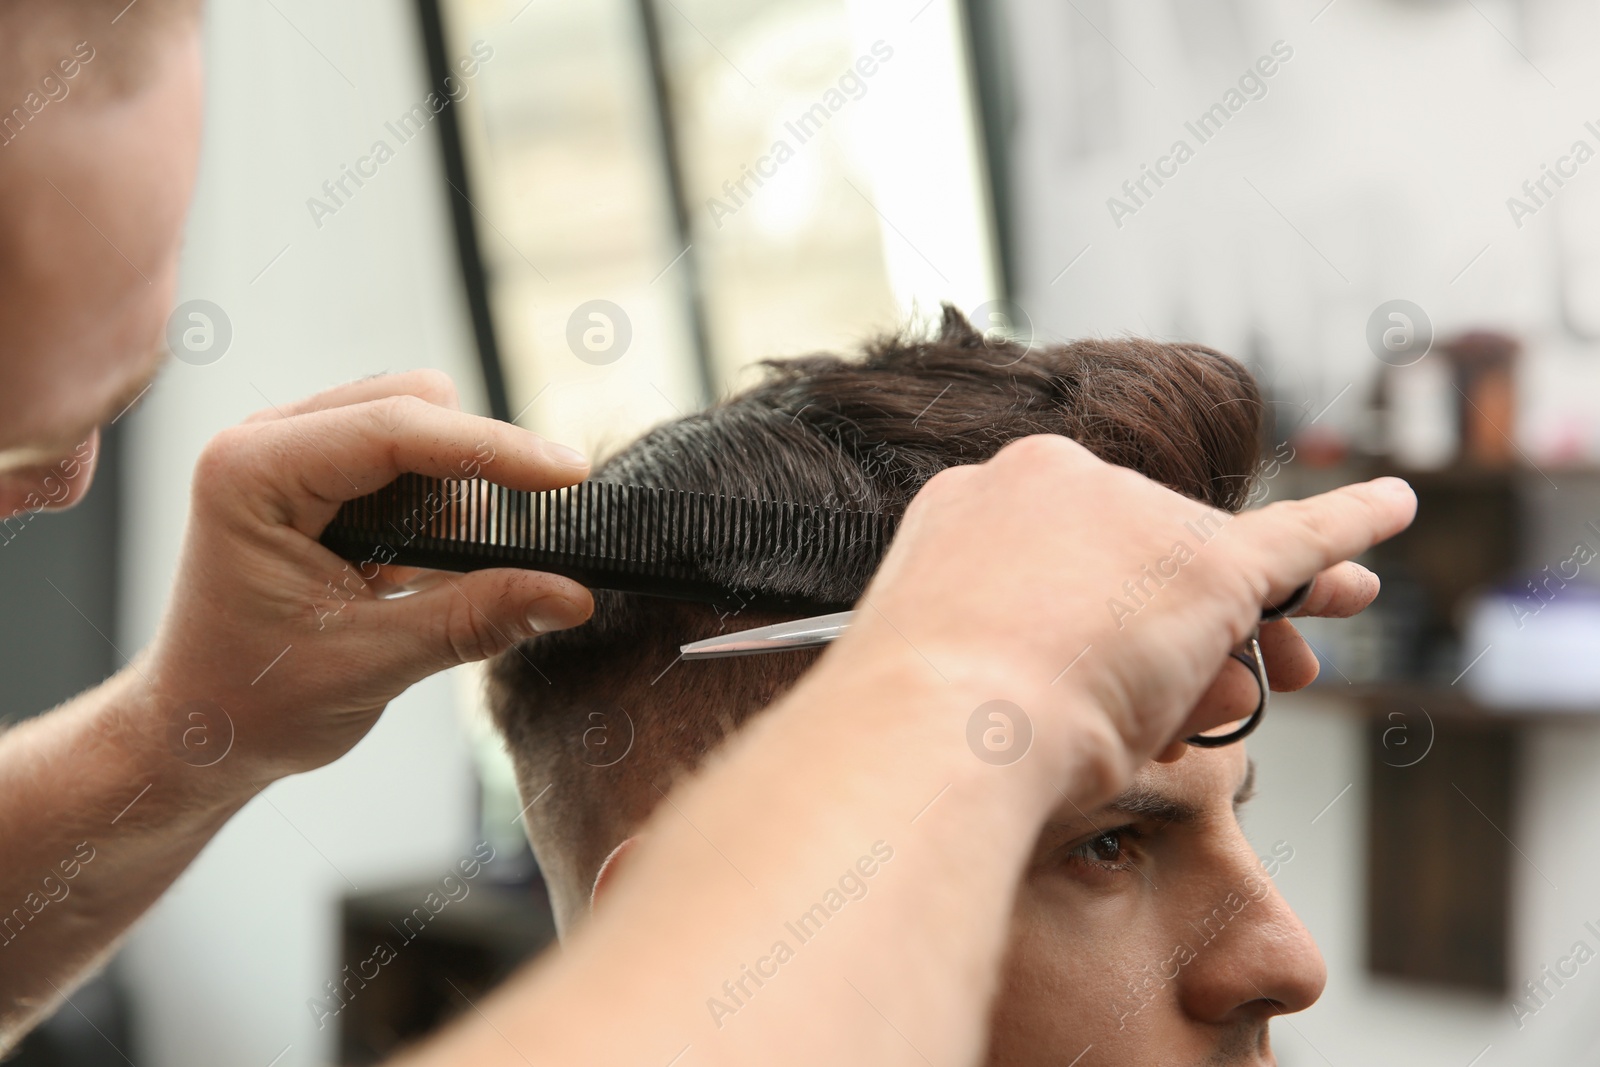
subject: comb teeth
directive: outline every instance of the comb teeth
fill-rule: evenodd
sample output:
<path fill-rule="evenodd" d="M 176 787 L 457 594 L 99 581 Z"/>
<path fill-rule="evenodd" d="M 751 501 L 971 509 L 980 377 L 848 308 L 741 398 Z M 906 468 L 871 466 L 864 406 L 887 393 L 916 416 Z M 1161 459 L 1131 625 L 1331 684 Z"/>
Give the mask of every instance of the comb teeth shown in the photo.
<path fill-rule="evenodd" d="M 899 515 L 593 481 L 546 492 L 515 491 L 480 479 L 456 480 L 405 474 L 380 491 L 345 503 L 321 536 L 321 543 L 347 560 L 465 571 L 493 567 L 518 567 L 562 574 L 590 587 L 738 606 L 804 611 L 845 608 L 860 596 L 898 527 Z M 803 585 L 814 585 L 819 568 L 827 571 L 832 597 L 802 595 Z"/>

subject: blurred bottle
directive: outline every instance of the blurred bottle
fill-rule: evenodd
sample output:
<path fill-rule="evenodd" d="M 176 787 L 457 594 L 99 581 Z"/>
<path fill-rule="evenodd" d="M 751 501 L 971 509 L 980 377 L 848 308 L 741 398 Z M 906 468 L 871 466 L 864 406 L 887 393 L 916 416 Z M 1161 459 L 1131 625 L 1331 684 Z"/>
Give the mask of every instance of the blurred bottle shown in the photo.
<path fill-rule="evenodd" d="M 1499 468 L 1510 467 L 1515 461 L 1515 368 L 1521 345 L 1511 336 L 1493 331 L 1480 330 L 1469 332 L 1442 346 L 1456 369 L 1456 385 L 1461 394 L 1462 441 L 1465 457 L 1474 465 Z"/>
<path fill-rule="evenodd" d="M 1460 449 L 1460 399 L 1455 390 L 1455 371 L 1447 359 L 1424 359 L 1414 365 L 1387 368 L 1384 384 L 1386 404 L 1382 426 L 1386 451 L 1394 463 L 1406 469 L 1428 470 L 1446 467 L 1455 461 Z"/>
<path fill-rule="evenodd" d="M 1507 468 L 1515 462 L 1515 369 L 1521 345 L 1513 337 L 1492 330 L 1470 331 L 1440 345 L 1413 364 L 1384 367 L 1374 394 L 1374 411 L 1380 431 L 1381 450 L 1399 467 L 1416 470 L 1442 469 L 1460 461 L 1482 468 Z"/>

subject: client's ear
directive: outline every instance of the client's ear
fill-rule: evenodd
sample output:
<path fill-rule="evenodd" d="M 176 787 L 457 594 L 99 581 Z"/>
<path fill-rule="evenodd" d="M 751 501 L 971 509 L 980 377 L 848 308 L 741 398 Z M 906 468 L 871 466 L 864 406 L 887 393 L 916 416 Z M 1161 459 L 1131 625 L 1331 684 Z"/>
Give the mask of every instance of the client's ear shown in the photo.
<path fill-rule="evenodd" d="M 631 835 L 625 839 L 610 852 L 603 862 L 596 875 L 594 885 L 591 891 L 590 908 L 592 912 L 603 893 L 607 893 L 614 882 L 626 856 L 640 841 L 639 835 Z"/>

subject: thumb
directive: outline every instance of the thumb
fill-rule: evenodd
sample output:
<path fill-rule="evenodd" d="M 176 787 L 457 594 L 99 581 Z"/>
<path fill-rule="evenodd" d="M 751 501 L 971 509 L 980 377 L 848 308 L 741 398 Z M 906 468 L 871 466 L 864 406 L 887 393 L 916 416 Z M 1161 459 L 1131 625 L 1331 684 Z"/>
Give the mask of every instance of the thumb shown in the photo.
<path fill-rule="evenodd" d="M 496 568 L 460 574 L 439 572 L 441 579 L 412 594 L 384 601 L 384 628 L 400 638 L 393 646 L 403 651 L 402 670 L 419 678 L 445 668 L 492 657 L 522 640 L 544 632 L 568 628 L 586 621 L 594 609 L 590 592 L 579 583 L 557 575 L 518 569 Z"/>

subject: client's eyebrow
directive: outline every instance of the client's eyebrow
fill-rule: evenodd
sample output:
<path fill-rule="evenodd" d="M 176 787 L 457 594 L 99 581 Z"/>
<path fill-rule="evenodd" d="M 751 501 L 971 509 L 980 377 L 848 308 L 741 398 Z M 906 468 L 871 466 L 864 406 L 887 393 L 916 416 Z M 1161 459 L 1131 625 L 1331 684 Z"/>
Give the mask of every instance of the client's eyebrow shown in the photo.
<path fill-rule="evenodd" d="M 1113 812 L 1151 820 L 1164 824 L 1188 823 L 1199 817 L 1202 810 L 1199 806 L 1157 791 L 1135 785 L 1115 798 L 1101 810 L 1102 814 Z M 1256 764 L 1251 758 L 1247 763 L 1246 775 L 1231 799 L 1235 810 L 1255 796 Z"/>
<path fill-rule="evenodd" d="M 1166 794 L 1135 785 L 1115 798 L 1102 809 L 1102 813 L 1118 813 L 1151 820 L 1165 824 L 1190 822 L 1202 813 L 1199 807 Z"/>

